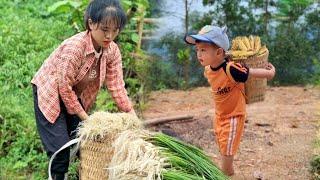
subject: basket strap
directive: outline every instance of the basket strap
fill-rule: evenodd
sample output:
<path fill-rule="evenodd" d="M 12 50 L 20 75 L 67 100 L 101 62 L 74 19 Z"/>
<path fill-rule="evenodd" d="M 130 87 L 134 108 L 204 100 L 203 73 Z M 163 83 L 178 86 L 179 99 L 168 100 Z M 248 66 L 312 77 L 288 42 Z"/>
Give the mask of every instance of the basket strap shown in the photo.
<path fill-rule="evenodd" d="M 226 66 L 226 72 L 227 76 L 232 82 L 236 84 L 235 87 L 239 89 L 244 96 L 246 101 L 247 102 L 248 102 L 248 98 L 243 90 L 240 88 L 238 86 L 239 83 L 235 81 L 235 80 L 231 74 L 230 69 L 231 65 L 235 63 L 231 61 L 229 61 Z"/>
<path fill-rule="evenodd" d="M 229 78 L 233 83 L 237 83 L 231 74 L 230 69 L 231 65 L 235 62 L 231 62 L 231 61 L 227 63 L 226 68 L 226 73 Z"/>
<path fill-rule="evenodd" d="M 64 145 L 51 156 L 49 163 L 48 172 L 48 176 L 49 174 L 48 180 L 52 180 L 51 169 L 52 162 L 58 153 L 67 148 L 75 144 L 77 144 L 80 142 L 80 139 L 78 138 L 71 140 Z M 76 154 L 79 148 L 79 146 L 77 145 L 75 148 L 71 149 L 70 154 L 70 160 L 73 159 L 73 158 Z"/>

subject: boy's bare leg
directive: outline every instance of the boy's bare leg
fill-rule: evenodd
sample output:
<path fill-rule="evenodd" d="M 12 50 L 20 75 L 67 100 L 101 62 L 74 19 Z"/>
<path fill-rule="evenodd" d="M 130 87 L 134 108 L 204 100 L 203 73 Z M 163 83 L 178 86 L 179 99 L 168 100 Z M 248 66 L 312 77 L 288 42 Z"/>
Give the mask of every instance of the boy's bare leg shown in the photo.
<path fill-rule="evenodd" d="M 222 160 L 221 167 L 222 171 L 227 175 L 230 176 L 234 175 L 233 163 L 234 157 L 235 156 L 226 156 L 222 155 L 222 159 L 220 160 Z"/>

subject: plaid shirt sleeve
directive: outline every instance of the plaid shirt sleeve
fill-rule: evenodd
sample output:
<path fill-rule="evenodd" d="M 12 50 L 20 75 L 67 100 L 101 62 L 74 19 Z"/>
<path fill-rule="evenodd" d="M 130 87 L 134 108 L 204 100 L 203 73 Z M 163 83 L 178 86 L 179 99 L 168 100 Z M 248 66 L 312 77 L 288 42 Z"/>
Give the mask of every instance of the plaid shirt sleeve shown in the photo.
<path fill-rule="evenodd" d="M 107 66 L 107 72 L 105 82 L 106 85 L 111 94 L 112 97 L 116 103 L 119 109 L 124 112 L 128 112 L 132 110 L 132 105 L 128 97 L 127 92 L 125 88 L 125 84 L 123 78 L 122 63 L 122 59 L 120 51 L 117 45 L 115 45 L 114 48 L 113 58 Z"/>
<path fill-rule="evenodd" d="M 60 60 L 61 62 L 57 65 L 59 66 L 57 69 L 59 77 L 58 78 L 58 87 L 60 96 L 65 105 L 67 110 L 69 114 L 76 114 L 80 112 L 84 111 L 75 93 L 72 88 L 73 83 L 75 82 L 76 72 L 81 63 L 80 59 L 81 57 L 81 53 L 77 47 L 66 46 L 62 53 Z"/>

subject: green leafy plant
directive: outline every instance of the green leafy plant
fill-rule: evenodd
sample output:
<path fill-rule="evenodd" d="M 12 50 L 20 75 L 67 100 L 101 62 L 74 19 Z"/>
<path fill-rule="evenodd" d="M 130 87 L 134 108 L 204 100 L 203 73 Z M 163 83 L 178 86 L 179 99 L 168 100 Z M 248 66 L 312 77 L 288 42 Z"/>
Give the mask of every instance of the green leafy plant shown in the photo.
<path fill-rule="evenodd" d="M 310 166 L 310 171 L 312 174 L 314 179 L 315 179 L 319 180 L 320 178 L 320 155 L 316 155 L 318 156 L 314 156 L 311 161 L 310 164 L 311 168 Z"/>
<path fill-rule="evenodd" d="M 48 7 L 48 14 L 54 14 L 52 15 L 58 14 L 65 15 L 68 19 L 69 23 L 72 24 L 75 29 L 79 32 L 84 30 L 85 28 L 83 22 L 83 14 L 86 7 L 89 2 L 89 0 L 63 0 L 61 1 L 55 2 L 55 3 Z"/>

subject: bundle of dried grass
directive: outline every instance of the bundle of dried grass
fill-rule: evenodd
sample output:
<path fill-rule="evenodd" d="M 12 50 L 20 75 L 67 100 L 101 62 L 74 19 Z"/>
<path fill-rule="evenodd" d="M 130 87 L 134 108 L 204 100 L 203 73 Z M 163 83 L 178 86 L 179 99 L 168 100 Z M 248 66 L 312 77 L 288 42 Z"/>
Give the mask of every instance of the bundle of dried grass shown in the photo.
<path fill-rule="evenodd" d="M 157 180 L 166 179 L 170 180 L 183 179 L 189 179 L 200 180 L 204 179 L 223 180 L 228 179 L 200 149 L 184 143 L 172 137 L 159 133 L 153 133 L 143 129 L 141 121 L 136 117 L 129 114 L 121 113 L 116 113 L 96 112 L 80 125 L 78 129 L 78 134 L 80 142 L 80 179 L 93 180 L 99 179 L 122 180 Z"/>
<path fill-rule="evenodd" d="M 86 121 L 82 122 L 78 129 L 78 135 L 80 142 L 80 161 L 81 159 L 80 168 L 80 179 L 94 180 L 99 179 L 108 179 L 108 174 L 104 169 L 110 162 L 114 152 L 112 145 L 117 134 L 126 130 L 131 129 L 140 129 L 142 125 L 141 121 L 137 117 L 130 114 L 124 113 L 116 113 L 100 112 L 96 112 L 90 116 Z"/>
<path fill-rule="evenodd" d="M 145 130 L 128 130 L 121 133 L 117 138 L 113 144 L 115 151 L 114 156 L 113 156 L 108 168 L 109 172 L 109 179 L 134 180 L 148 180 L 161 179 L 161 172 L 165 164 L 165 158 L 161 157 L 159 147 L 157 147 L 151 143 L 145 140 L 151 133 Z"/>
<path fill-rule="evenodd" d="M 115 140 L 113 144 L 114 150 L 115 152 L 107 169 L 109 174 L 109 179 L 116 180 L 120 179 L 123 180 L 162 180 L 160 179 L 169 180 L 185 179 L 202 180 L 206 179 L 219 180 L 225 180 L 229 178 L 222 173 L 222 172 L 203 151 L 198 148 L 169 136 L 161 133 L 150 132 L 145 130 L 127 130 L 120 134 Z"/>
<path fill-rule="evenodd" d="M 136 116 L 126 113 L 117 113 L 99 112 L 95 112 L 95 113 L 89 116 L 89 118 L 81 123 L 78 129 L 78 133 L 77 134 L 80 140 L 82 145 L 86 144 L 87 140 L 97 140 L 104 139 L 104 137 L 113 137 L 117 135 L 119 133 L 129 129 L 139 129 L 142 127 L 142 123 Z"/>

